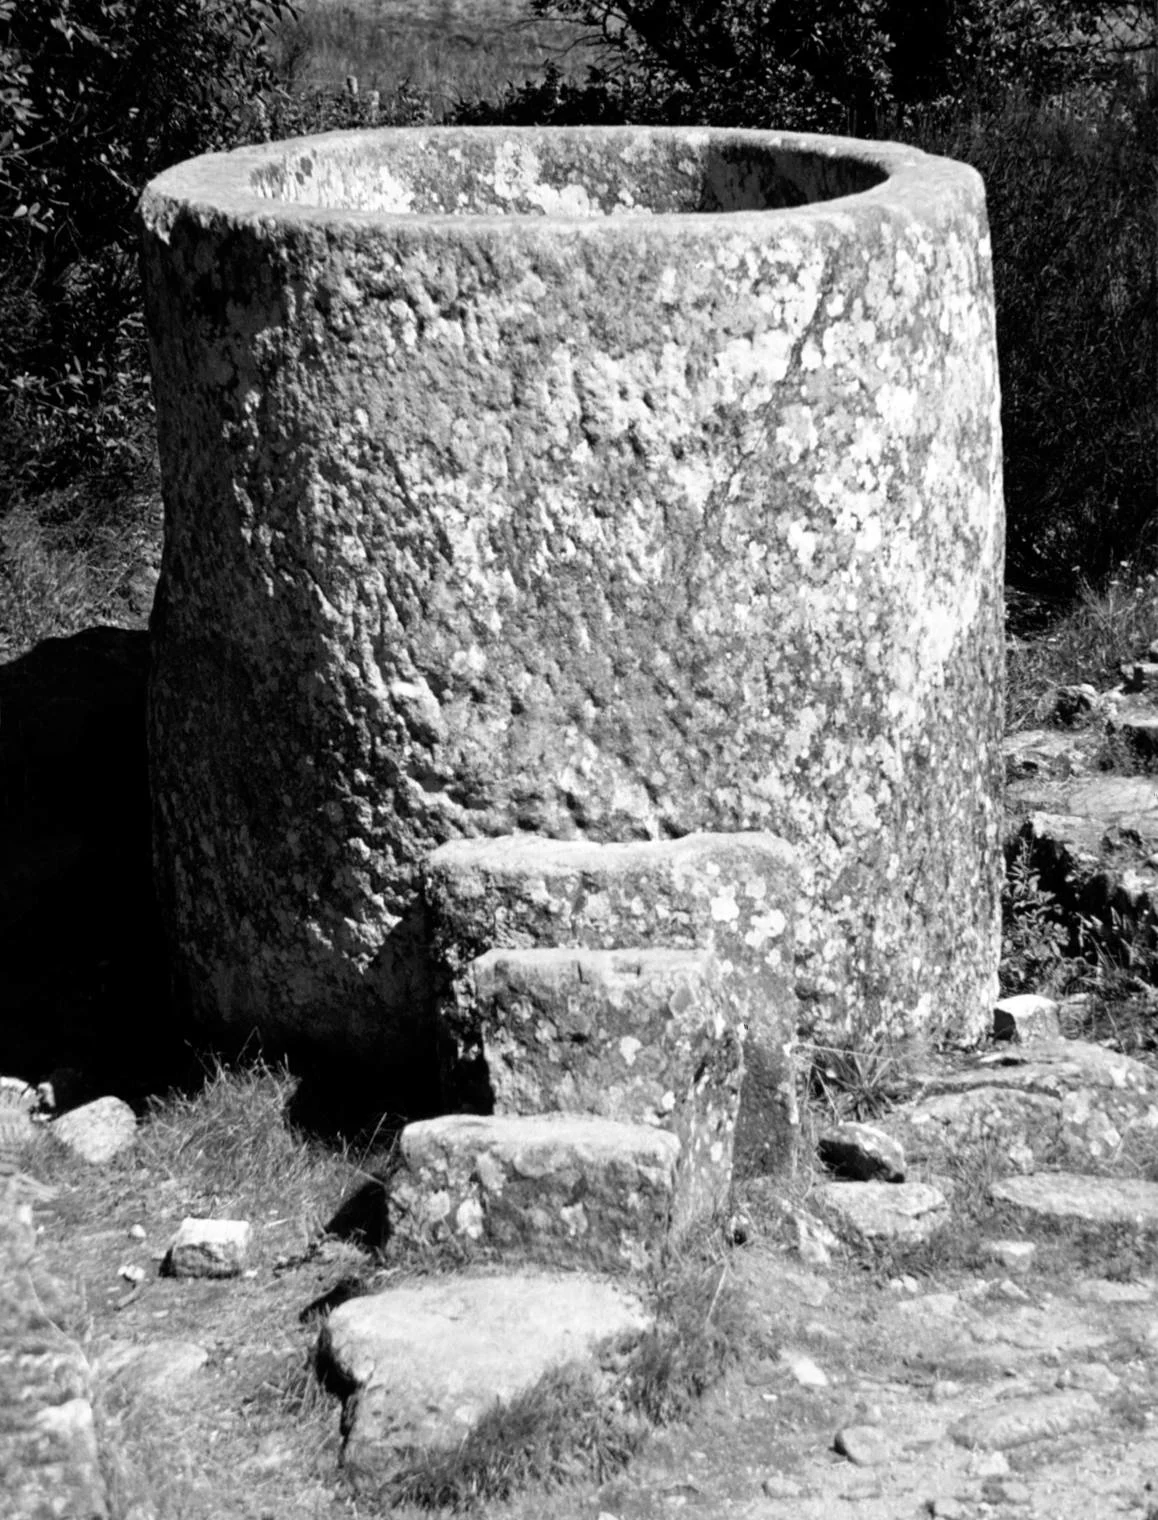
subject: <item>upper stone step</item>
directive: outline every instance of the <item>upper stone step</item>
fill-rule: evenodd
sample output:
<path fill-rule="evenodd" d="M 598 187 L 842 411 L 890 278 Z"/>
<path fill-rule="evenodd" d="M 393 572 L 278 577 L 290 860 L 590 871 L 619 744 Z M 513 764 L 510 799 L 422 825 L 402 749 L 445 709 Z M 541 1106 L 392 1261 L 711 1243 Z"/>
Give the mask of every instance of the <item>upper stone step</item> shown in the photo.
<path fill-rule="evenodd" d="M 409 1124 L 400 1136 L 401 1166 L 387 1183 L 391 1244 L 419 1249 L 449 1245 L 466 1257 L 491 1257 L 607 1272 L 642 1271 L 663 1245 L 673 1218 L 688 1216 L 692 1206 L 680 1168 L 680 1144 L 674 1135 L 661 1129 L 589 1115 L 549 1114 L 525 1116 L 450 1115 Z"/>
<path fill-rule="evenodd" d="M 432 947 L 447 989 L 474 959 L 492 950 L 568 948 L 711 950 L 718 965 L 722 988 L 733 1010 L 728 1024 L 746 1026 L 745 1083 L 737 1134 L 737 1162 L 747 1170 L 776 1170 L 792 1159 L 797 1125 L 791 1055 L 797 1019 L 793 926 L 797 880 L 794 851 L 776 836 L 761 833 L 697 834 L 673 840 L 601 844 L 522 835 L 453 841 L 432 852 L 424 867 L 424 891 Z"/>

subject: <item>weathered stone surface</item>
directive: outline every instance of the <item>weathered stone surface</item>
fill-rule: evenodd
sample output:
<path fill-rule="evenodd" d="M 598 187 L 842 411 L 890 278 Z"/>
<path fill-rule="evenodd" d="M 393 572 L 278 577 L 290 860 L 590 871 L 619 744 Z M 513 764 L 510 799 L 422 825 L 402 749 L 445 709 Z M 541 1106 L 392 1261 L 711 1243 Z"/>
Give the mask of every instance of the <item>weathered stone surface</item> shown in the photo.
<path fill-rule="evenodd" d="M 858 1466 L 878 1466 L 887 1463 L 894 1454 L 891 1444 L 881 1430 L 871 1425 L 852 1425 L 843 1427 L 837 1432 L 833 1442 L 833 1450 Z"/>
<path fill-rule="evenodd" d="M 38 1137 L 38 1127 L 33 1118 L 39 1106 L 39 1099 L 36 1090 L 20 1079 L 0 1076 L 0 1167 L 13 1166 L 22 1154 Z"/>
<path fill-rule="evenodd" d="M 109 1512 L 93 1424 L 89 1365 L 79 1346 L 61 1328 L 70 1307 L 61 1288 L 37 1262 L 32 1208 L 15 1201 L 15 1189 L 0 1180 L 0 1411 L 0 1491 L 3 1495 L 3 1513 L 15 1520 L 40 1520 L 44 1516 L 67 1516 L 71 1520 L 104 1520 Z"/>
<path fill-rule="evenodd" d="M 833 1182 L 815 1186 L 809 1196 L 810 1205 L 830 1220 L 839 1231 L 868 1239 L 885 1239 L 907 1242 L 924 1241 L 948 1221 L 949 1213 L 945 1197 L 937 1188 L 923 1183 Z"/>
<path fill-rule="evenodd" d="M 484 1253 L 552 1265 L 585 1266 L 604 1271 L 641 1270 L 662 1249 L 670 1223 L 687 1223 L 700 1200 L 689 1177 L 680 1193 L 680 1146 L 673 1134 L 647 1126 L 574 1113 L 519 1117 L 446 1116 L 406 1126 L 399 1147 L 404 1165 L 389 1181 L 390 1239 L 403 1246 L 429 1246 L 452 1241 L 468 1255 Z"/>
<path fill-rule="evenodd" d="M 134 1399 L 144 1396 L 162 1402 L 180 1397 L 182 1391 L 208 1363 L 209 1353 L 205 1346 L 193 1341 L 166 1339 L 160 1339 L 141 1344 L 113 1346 L 100 1356 L 98 1371 L 103 1383 L 119 1396 Z"/>
<path fill-rule="evenodd" d="M 471 1108 L 482 1096 L 481 1110 L 498 1114 L 589 1113 L 626 1122 L 663 1126 L 679 1138 L 688 1205 L 695 1196 L 699 1213 L 711 1213 L 725 1201 L 731 1183 L 734 1137 L 742 1081 L 744 1028 L 710 952 L 684 951 L 498 950 L 472 960 L 440 1007 L 440 1026 L 451 1051 L 444 1091 L 449 1109 Z"/>
<path fill-rule="evenodd" d="M 745 1170 L 772 1170 L 792 1158 L 796 1124 L 795 1079 L 790 1056 L 798 1013 L 794 990 L 792 914 L 797 900 L 794 853 L 772 835 L 694 835 L 677 840 L 600 845 L 584 841 L 555 841 L 527 835 L 451 842 L 433 853 L 424 870 L 424 892 L 434 955 L 444 970 L 440 1020 L 444 1030 L 444 1078 L 452 1104 L 488 1108 L 492 1098 L 481 1050 L 481 1015 L 475 1012 L 466 967 L 486 951 L 488 976 L 500 961 L 499 947 L 679 948 L 711 951 L 721 984 L 711 1022 L 724 1032 L 745 1027 L 745 1081 L 736 1147 Z M 639 1057 L 651 1070 L 677 1056 L 688 1025 L 687 1015 L 667 1020 L 668 1027 L 657 1045 L 657 1033 L 624 1032 L 653 1047 Z M 733 1058 L 717 1043 L 719 1080 L 727 1081 Z M 670 1058 L 663 1055 L 668 1038 L 675 1040 Z"/>
<path fill-rule="evenodd" d="M 66 1112 L 52 1122 L 51 1133 L 55 1139 L 80 1158 L 92 1164 L 104 1164 L 129 1151 L 136 1142 L 137 1122 L 132 1107 L 119 1098 L 108 1095 Z"/>
<path fill-rule="evenodd" d="M 1081 776 L 1087 774 L 1094 766 L 1097 751 L 1100 745 L 1100 736 L 1091 732 L 1076 732 L 1052 730 L 1023 730 L 1006 736 L 1002 746 L 1007 780 L 1011 782 L 1028 778 Z"/>
<path fill-rule="evenodd" d="M 1107 724 L 1107 735 L 1119 745 L 1125 756 L 1133 764 L 1150 769 L 1158 753 L 1158 709 L 1151 707 L 1141 709 L 1135 705 L 1116 713 Z M 1134 667 L 1140 672 L 1143 667 Z"/>
<path fill-rule="evenodd" d="M 170 1242 L 163 1265 L 168 1275 L 179 1277 L 227 1278 L 239 1275 L 246 1266 L 252 1228 L 247 1221 L 186 1217 Z"/>
<path fill-rule="evenodd" d="M 848 1121 L 830 1127 L 818 1138 L 818 1154 L 826 1166 L 844 1180 L 863 1181 L 876 1180 L 893 1183 L 904 1182 L 906 1166 L 903 1148 L 896 1139 L 874 1125 Z"/>
<path fill-rule="evenodd" d="M 1014 1176 L 996 1181 L 990 1187 L 991 1197 L 1037 1217 L 1085 1222 L 1091 1225 L 1122 1224 L 1148 1228 L 1158 1227 L 1158 1183 L 1132 1179 L 1109 1178 L 1058 1172 Z"/>
<path fill-rule="evenodd" d="M 1021 994 L 1000 999 L 994 1006 L 993 1035 L 995 1040 L 1028 1043 L 1043 1039 L 1060 1040 L 1059 1006 L 1054 1000 L 1037 994 Z"/>
<path fill-rule="evenodd" d="M 1073 1391 L 1011 1399 L 958 1421 L 951 1429 L 951 1435 L 957 1443 L 968 1448 L 1008 1449 L 1042 1439 L 1053 1438 L 1090 1426 L 1099 1419 L 1101 1411 L 1096 1399 L 1087 1391 Z"/>
<path fill-rule="evenodd" d="M 406 1466 L 416 1449 L 457 1446 L 495 1400 L 508 1400 L 535 1383 L 550 1367 L 590 1357 L 602 1341 L 640 1335 L 650 1323 L 641 1301 L 621 1287 L 578 1274 L 555 1277 L 524 1274 L 483 1277 L 438 1278 L 351 1300 L 331 1312 L 319 1336 L 319 1359 L 356 1390 L 347 1402 L 345 1464 L 350 1475 L 384 1482 Z"/>
<path fill-rule="evenodd" d="M 973 1146 L 999 1144 L 1009 1164 L 1019 1171 L 1031 1171 L 1040 1163 L 1105 1166 L 1128 1156 L 1133 1146 L 1148 1146 L 1158 1125 L 1158 1072 L 1136 1060 L 1084 1041 L 1042 1040 L 929 1083 L 923 1097 L 890 1113 L 886 1127 L 903 1141 L 910 1159 L 936 1162 Z"/>
<path fill-rule="evenodd" d="M 981 1033 L 992 1002 L 999 947 L 1002 532 L 998 378 L 983 183 L 973 170 L 899 145 L 721 129 L 628 128 L 494 131 L 443 128 L 340 134 L 204 157 L 160 175 L 143 196 L 145 282 L 165 493 L 165 557 L 154 613 L 150 726 L 160 890 L 183 998 L 201 1019 L 293 1038 L 322 1034 L 385 1062 L 418 1039 L 428 994 L 416 893 L 421 860 L 446 838 L 517 832 L 607 840 L 766 828 L 807 855 L 800 926 L 813 1029 L 838 1035 Z"/>

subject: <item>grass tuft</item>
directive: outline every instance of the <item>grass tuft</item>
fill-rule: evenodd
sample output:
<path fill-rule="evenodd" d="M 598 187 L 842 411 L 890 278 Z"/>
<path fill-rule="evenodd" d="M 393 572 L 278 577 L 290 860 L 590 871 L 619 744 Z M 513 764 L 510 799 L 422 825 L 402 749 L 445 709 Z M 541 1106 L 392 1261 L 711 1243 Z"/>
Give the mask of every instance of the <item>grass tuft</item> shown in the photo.
<path fill-rule="evenodd" d="M 1007 643 L 1006 682 L 1007 729 L 1011 732 L 1038 726 L 1036 711 L 1048 691 L 1064 684 L 1090 683 L 1102 690 L 1121 683 L 1120 664 L 1143 657 L 1150 643 L 1158 638 L 1158 574 L 1132 574 L 1126 564 L 1099 589 L 1081 581 L 1076 601 L 1028 636 L 1013 635 Z"/>

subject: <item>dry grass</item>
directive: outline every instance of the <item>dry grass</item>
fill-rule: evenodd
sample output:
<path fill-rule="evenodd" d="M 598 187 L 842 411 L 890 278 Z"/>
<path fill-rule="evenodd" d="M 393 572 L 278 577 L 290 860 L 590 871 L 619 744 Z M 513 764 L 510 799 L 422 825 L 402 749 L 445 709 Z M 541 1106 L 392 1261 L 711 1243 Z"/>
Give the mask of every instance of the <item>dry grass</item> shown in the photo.
<path fill-rule="evenodd" d="M 95 1370 L 95 1409 L 113 1520 L 222 1520 L 333 1520 L 357 1512 L 339 1477 L 339 1405 L 319 1387 L 309 1365 L 317 1328 L 299 1323 L 300 1310 L 338 1275 L 373 1272 L 374 1261 L 355 1245 L 325 1236 L 324 1223 L 359 1176 L 349 1155 L 299 1135 L 286 1117 L 296 1083 L 286 1072 L 258 1063 L 231 1071 L 213 1064 L 200 1091 L 174 1094 L 151 1105 L 131 1154 L 102 1168 L 89 1168 L 46 1140 L 29 1160 L 36 1174 L 57 1186 L 59 1197 L 44 1216 L 40 1252 L 47 1268 L 70 1287 L 76 1307 L 68 1326 Z M 251 1272 L 227 1283 L 168 1279 L 156 1270 L 168 1240 L 184 1216 L 249 1219 L 253 1232 Z M 127 1378 L 101 1372 L 102 1359 L 118 1348 L 160 1341 L 192 1341 L 209 1352 L 205 1369 L 171 1401 Z M 142 1268 L 144 1279 L 134 1291 L 121 1273 L 124 1266 Z"/>
<path fill-rule="evenodd" d="M 1123 574 L 1098 591 L 1084 584 L 1073 607 L 1034 632 L 1012 636 L 1007 643 L 1007 729 L 1011 732 L 1036 726 L 1035 710 L 1045 694 L 1059 684 L 1089 682 L 1102 689 L 1120 683 L 1120 663 L 1144 657 L 1149 644 L 1158 638 L 1158 574 L 1129 577 Z"/>
<path fill-rule="evenodd" d="M 0 660 L 11 660 L 46 638 L 66 635 L 97 624 L 143 628 L 151 606 L 153 576 L 160 557 L 161 513 L 159 493 L 146 481 L 138 491 L 126 491 L 116 506 L 78 499 L 78 492 L 59 490 L 33 501 L 16 498 L 0 516 Z"/>

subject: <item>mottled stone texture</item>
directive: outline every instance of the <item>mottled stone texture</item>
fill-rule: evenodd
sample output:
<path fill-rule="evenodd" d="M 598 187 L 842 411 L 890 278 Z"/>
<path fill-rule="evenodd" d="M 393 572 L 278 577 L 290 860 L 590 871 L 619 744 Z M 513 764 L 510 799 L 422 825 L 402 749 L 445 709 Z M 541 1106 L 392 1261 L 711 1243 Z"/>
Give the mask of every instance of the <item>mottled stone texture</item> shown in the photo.
<path fill-rule="evenodd" d="M 201 1019 L 343 1043 L 385 1063 L 412 1043 L 429 999 L 416 875 L 430 848 L 453 837 L 527 832 L 604 841 L 768 829 L 803 847 L 798 949 L 809 1031 L 838 1039 L 910 1032 L 980 1035 L 993 999 L 998 948 L 997 762 L 1000 723 L 1002 531 L 998 387 L 983 184 L 972 169 L 896 145 L 719 129 L 421 129 L 326 136 L 198 159 L 160 175 L 143 196 L 144 267 L 166 505 L 164 562 L 154 619 L 150 728 L 159 882 L 183 996 Z"/>
<path fill-rule="evenodd" d="M 409 1248 L 452 1243 L 469 1258 L 480 1253 L 559 1266 L 638 1272 L 664 1248 L 670 1225 L 676 1235 L 696 1214 L 695 1205 L 680 1184 L 678 1139 L 667 1131 L 592 1115 L 555 1113 L 526 1116 L 451 1115 L 407 1125 L 400 1138 L 401 1168 L 391 1177 L 389 1211 L 392 1242 Z"/>
<path fill-rule="evenodd" d="M 443 1092 L 448 1108 L 500 1114 L 587 1113 L 629 1123 L 664 1127 L 679 1138 L 687 1214 L 710 1214 L 726 1201 L 731 1182 L 735 1130 L 741 1090 L 744 1029 L 710 954 L 674 950 L 605 951 L 543 950 L 491 951 L 470 963 L 440 1008 L 440 1025 L 449 1038 Z"/>
<path fill-rule="evenodd" d="M 0 1503 L 5 1520 L 38 1520 L 61 1515 L 69 1520 L 106 1520 L 109 1510 L 90 1403 L 91 1369 L 80 1344 L 67 1331 L 68 1322 L 82 1319 L 81 1306 L 44 1270 L 35 1253 L 36 1231 L 31 1207 L 17 1200 L 18 1181 L 0 1179 Z"/>
<path fill-rule="evenodd" d="M 798 1011 L 793 988 L 792 919 L 797 898 L 797 874 L 791 849 L 774 836 L 695 834 L 677 840 L 608 844 L 522 836 L 450 842 L 432 853 L 424 869 L 423 890 L 435 977 L 446 1104 L 511 1112 L 558 1108 L 587 1109 L 635 1119 L 648 1118 L 672 1091 L 672 1123 L 691 1162 L 706 1165 L 702 1150 L 726 1139 L 731 1164 L 730 1120 L 743 1042 L 745 1075 L 736 1147 L 744 1170 L 775 1170 L 791 1161 L 797 1117 L 791 1055 Z M 575 947 L 635 956 L 555 961 L 543 950 Z M 710 952 L 709 964 L 671 956 L 677 951 Z M 633 1066 L 623 1059 L 624 1038 L 633 1042 Z"/>

